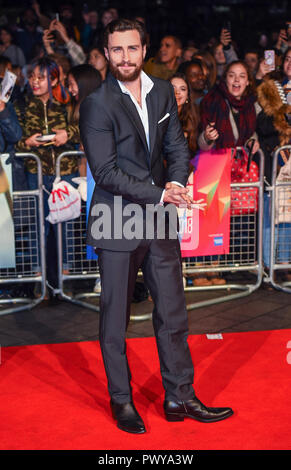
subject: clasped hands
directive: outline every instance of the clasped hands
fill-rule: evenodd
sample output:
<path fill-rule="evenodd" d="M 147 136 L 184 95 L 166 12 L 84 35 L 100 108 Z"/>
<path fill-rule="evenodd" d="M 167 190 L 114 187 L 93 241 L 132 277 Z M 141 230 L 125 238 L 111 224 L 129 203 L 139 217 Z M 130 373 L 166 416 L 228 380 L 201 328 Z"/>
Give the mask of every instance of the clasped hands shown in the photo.
<path fill-rule="evenodd" d="M 191 210 L 195 208 L 203 210 L 207 203 L 201 204 L 202 200 L 196 201 L 193 200 L 188 193 L 189 189 L 178 185 L 174 183 L 168 182 L 165 186 L 165 190 L 164 197 L 163 201 L 169 203 L 173 204 L 179 207 L 187 207 L 187 209 Z"/>
<path fill-rule="evenodd" d="M 39 137 L 43 134 L 39 133 L 36 133 L 32 135 L 28 138 L 26 139 L 25 144 L 29 147 L 37 147 L 47 145 L 49 144 L 58 147 L 64 145 L 68 140 L 68 135 L 66 130 L 64 129 L 55 129 L 55 128 L 51 130 L 55 133 L 55 134 L 54 138 L 50 141 L 46 143 L 40 142 L 42 141 L 37 140 L 37 137 Z"/>

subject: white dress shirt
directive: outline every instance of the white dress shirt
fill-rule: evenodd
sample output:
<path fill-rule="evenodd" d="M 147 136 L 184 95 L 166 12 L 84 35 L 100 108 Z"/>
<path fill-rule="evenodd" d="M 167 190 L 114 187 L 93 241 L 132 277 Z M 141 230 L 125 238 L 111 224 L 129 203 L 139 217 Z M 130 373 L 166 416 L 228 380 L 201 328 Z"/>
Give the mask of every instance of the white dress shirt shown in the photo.
<path fill-rule="evenodd" d="M 148 110 L 147 111 L 146 96 L 151 90 L 154 85 L 153 81 L 146 75 L 144 71 L 142 71 L 140 76 L 141 80 L 141 107 L 136 99 L 127 87 L 121 81 L 117 80 L 122 92 L 129 95 L 135 106 L 140 117 L 144 129 L 148 147 L 150 151 L 149 131 Z M 181 183 L 174 181 L 171 183 L 184 187 Z M 164 190 L 160 202 L 162 205 L 163 201 L 165 190 Z"/>

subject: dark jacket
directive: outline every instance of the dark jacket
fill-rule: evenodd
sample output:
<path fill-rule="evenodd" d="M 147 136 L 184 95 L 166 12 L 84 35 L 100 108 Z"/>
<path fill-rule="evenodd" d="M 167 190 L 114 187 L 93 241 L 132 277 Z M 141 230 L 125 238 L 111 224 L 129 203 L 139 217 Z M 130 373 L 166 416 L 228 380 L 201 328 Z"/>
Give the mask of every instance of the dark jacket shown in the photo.
<path fill-rule="evenodd" d="M 80 108 L 80 124 L 81 138 L 94 180 L 96 184 L 92 199 L 88 224 L 88 244 L 98 247 L 112 250 L 131 251 L 139 244 L 138 239 L 128 240 L 121 235 L 121 239 L 104 239 L 96 241 L 92 234 L 92 226 L 97 217 L 98 203 L 104 203 L 110 210 L 112 215 L 114 208 L 114 196 L 122 196 L 123 208 L 132 203 L 136 203 L 144 209 L 146 204 L 156 204 L 160 202 L 166 181 L 175 181 L 185 185 L 188 179 L 189 165 L 189 150 L 179 121 L 177 107 L 172 85 L 164 80 L 150 77 L 154 84 L 146 99 L 148 112 L 150 145 L 150 152 L 147 145 L 143 126 L 137 111 L 130 97 L 122 92 L 116 79 L 110 74 L 100 87 L 85 99 Z M 124 218 L 120 224 L 126 223 Z"/>
<path fill-rule="evenodd" d="M 285 117 L 285 114 L 291 113 L 291 106 L 283 103 L 277 87 L 281 84 L 271 79 L 268 79 L 263 81 L 261 85 L 257 89 L 258 101 L 262 109 L 257 118 L 257 132 L 261 148 L 263 150 L 265 158 L 265 179 L 271 184 L 272 177 L 273 157 L 273 152 L 278 148 L 291 142 L 291 129 Z"/>
<path fill-rule="evenodd" d="M 0 114 L 0 153 L 8 152 L 9 153 L 16 143 L 21 139 L 22 135 L 22 130 L 20 125 L 12 103 L 7 102 L 5 108 Z"/>
<path fill-rule="evenodd" d="M 22 130 L 18 120 L 13 106 L 11 102 L 7 102 L 5 108 L 0 114 L 0 153 L 10 153 L 14 151 L 14 145 L 21 139 L 22 135 Z M 12 169 L 13 189 L 16 190 L 27 189 L 26 180 L 25 178 L 23 161 L 12 157 Z"/>

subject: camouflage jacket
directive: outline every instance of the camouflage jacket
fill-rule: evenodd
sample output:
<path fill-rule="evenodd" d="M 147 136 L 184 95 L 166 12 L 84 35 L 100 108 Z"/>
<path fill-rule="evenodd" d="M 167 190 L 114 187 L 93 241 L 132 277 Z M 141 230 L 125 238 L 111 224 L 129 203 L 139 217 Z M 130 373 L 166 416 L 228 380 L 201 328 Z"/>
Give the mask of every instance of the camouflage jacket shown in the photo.
<path fill-rule="evenodd" d="M 55 100 L 49 101 L 45 104 L 39 99 L 35 97 L 32 97 L 24 103 L 15 104 L 15 110 L 22 128 L 23 135 L 16 147 L 16 152 L 28 152 L 35 153 L 41 159 L 44 175 L 54 175 L 56 159 L 59 154 L 65 151 L 76 150 L 76 145 L 80 143 L 80 138 L 78 124 L 68 124 L 68 108 L 64 105 Z M 66 129 L 69 138 L 67 143 L 63 146 L 57 147 L 50 144 L 37 147 L 28 147 L 25 143 L 26 139 L 35 133 L 48 134 L 53 133 L 52 128 L 61 129 Z M 70 174 L 78 170 L 78 157 L 73 157 L 67 156 L 62 159 L 61 164 L 61 174 Z M 25 158 L 25 162 L 27 170 L 32 173 L 37 173 L 37 165 L 34 159 Z"/>

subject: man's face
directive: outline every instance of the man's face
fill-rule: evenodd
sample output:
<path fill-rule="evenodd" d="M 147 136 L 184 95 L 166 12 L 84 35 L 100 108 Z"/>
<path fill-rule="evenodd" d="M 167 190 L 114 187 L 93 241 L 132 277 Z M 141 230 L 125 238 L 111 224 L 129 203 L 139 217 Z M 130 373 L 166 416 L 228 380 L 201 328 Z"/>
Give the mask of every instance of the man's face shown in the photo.
<path fill-rule="evenodd" d="M 105 55 L 109 62 L 109 66 L 112 73 L 118 80 L 126 82 L 136 80 L 139 76 L 141 72 L 146 51 L 146 46 L 142 46 L 139 32 L 136 30 L 128 30 L 130 31 L 119 32 L 115 32 L 108 37 L 108 49 L 105 48 Z"/>
<path fill-rule="evenodd" d="M 37 22 L 35 14 L 33 10 L 29 9 L 27 9 L 24 14 L 23 19 L 24 24 L 29 26 L 33 26 L 36 25 Z"/>
<path fill-rule="evenodd" d="M 257 54 L 252 52 L 248 52 L 247 54 L 246 52 L 244 59 L 249 68 L 253 74 L 257 70 L 259 63 L 258 55 Z"/>
<path fill-rule="evenodd" d="M 95 26 L 97 25 L 98 21 L 98 15 L 97 11 L 90 11 L 88 14 L 89 20 L 89 24 L 94 27 Z"/>
<path fill-rule="evenodd" d="M 69 8 L 64 8 L 61 13 L 61 15 L 62 19 L 71 20 L 73 15 L 73 14 L 72 10 L 68 7 Z"/>
<path fill-rule="evenodd" d="M 181 56 L 182 51 L 181 50 L 175 42 L 173 38 L 171 37 L 167 37 L 163 38 L 160 45 L 159 54 L 160 61 L 165 64 L 171 62 L 175 59 Z"/>
<path fill-rule="evenodd" d="M 203 91 L 205 87 L 206 83 L 206 78 L 202 70 L 198 64 L 192 64 L 187 68 L 186 75 L 187 79 L 190 84 L 192 90 L 195 91 Z"/>
<path fill-rule="evenodd" d="M 104 12 L 101 19 L 102 22 L 104 27 L 106 27 L 112 20 L 113 22 L 114 17 L 112 13 L 108 10 Z"/>

